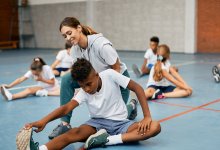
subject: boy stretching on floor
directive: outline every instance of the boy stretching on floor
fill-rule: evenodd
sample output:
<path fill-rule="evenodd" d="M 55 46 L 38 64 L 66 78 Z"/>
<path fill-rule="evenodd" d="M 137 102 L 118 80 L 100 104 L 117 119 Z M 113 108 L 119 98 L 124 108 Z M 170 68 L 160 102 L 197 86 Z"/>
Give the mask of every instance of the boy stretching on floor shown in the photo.
<path fill-rule="evenodd" d="M 83 59 L 78 59 L 72 67 L 71 73 L 74 79 L 77 80 L 82 89 L 78 93 L 69 103 L 60 107 L 45 117 L 38 121 L 31 123 L 25 124 L 25 130 L 22 130 L 17 136 L 17 145 L 18 149 L 24 149 L 29 148 L 32 150 L 60 150 L 72 143 L 79 142 L 86 142 L 84 148 L 88 149 L 101 146 L 140 141 L 156 136 L 161 131 L 160 124 L 157 122 L 152 120 L 143 88 L 138 84 L 132 80 L 111 69 L 106 70 L 98 74 L 87 60 Z M 72 129 L 48 142 L 46 144 L 39 147 L 34 142 L 32 138 L 32 127 L 36 127 L 36 132 L 39 132 L 43 130 L 47 123 L 63 116 L 84 102 L 87 104 L 91 119 L 80 126 Z M 127 88 L 135 92 L 142 108 L 144 117 L 140 122 L 134 122 L 127 119 L 127 111 L 125 103 L 123 101 L 120 90 L 120 87 Z M 28 136 L 22 136 L 22 134 L 26 134 Z"/>

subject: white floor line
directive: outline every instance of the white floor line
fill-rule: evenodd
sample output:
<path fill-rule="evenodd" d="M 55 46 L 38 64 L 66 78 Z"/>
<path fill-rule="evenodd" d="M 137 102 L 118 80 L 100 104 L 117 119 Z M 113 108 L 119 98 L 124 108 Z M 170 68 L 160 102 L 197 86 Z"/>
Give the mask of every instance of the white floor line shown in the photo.
<path fill-rule="evenodd" d="M 26 86 L 16 87 L 8 89 L 11 91 L 16 90 L 23 89 L 31 87 L 34 87 L 38 85 L 28 85 Z M 196 61 L 190 61 L 186 62 L 177 64 L 175 64 L 175 66 L 179 66 L 190 65 L 196 63 Z M 133 73 L 133 71 L 132 70 L 128 70 L 129 73 Z M 60 84 L 60 81 L 59 82 Z"/>
<path fill-rule="evenodd" d="M 186 61 L 188 62 L 181 63 L 177 63 L 172 66 L 182 66 L 189 65 L 197 63 L 197 61 Z M 133 70 L 128 70 L 129 73 L 133 73 Z"/>

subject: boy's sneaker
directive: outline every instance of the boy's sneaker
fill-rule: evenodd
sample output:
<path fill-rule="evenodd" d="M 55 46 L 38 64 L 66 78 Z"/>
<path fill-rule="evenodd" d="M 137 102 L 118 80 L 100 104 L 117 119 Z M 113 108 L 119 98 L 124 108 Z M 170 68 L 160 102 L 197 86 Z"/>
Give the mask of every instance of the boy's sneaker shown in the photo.
<path fill-rule="evenodd" d="M 132 99 L 129 104 L 131 104 L 132 105 L 134 109 L 133 110 L 128 118 L 130 120 L 134 120 L 136 118 L 137 114 L 137 107 L 138 101 L 136 99 Z"/>
<path fill-rule="evenodd" d="M 48 137 L 50 139 L 52 139 L 70 130 L 71 129 L 71 125 L 63 125 L 63 123 L 62 123 L 58 125 L 52 132 Z"/>
<path fill-rule="evenodd" d="M 19 132 L 16 137 L 16 140 L 17 150 L 39 150 L 39 146 L 38 145 L 40 144 L 36 143 L 38 142 L 34 143 L 32 136 L 33 129 L 32 128 L 28 130 L 23 128 L 19 131 Z"/>
<path fill-rule="evenodd" d="M 40 90 L 39 90 L 34 94 L 37 96 L 42 96 L 40 97 L 47 96 L 48 96 L 48 91 L 44 89 Z"/>
<path fill-rule="evenodd" d="M 7 89 L 3 86 L 1 86 L 1 92 L 3 96 L 5 99 L 6 100 L 10 101 L 11 99 L 12 101 L 12 95 L 9 91 L 8 89 Z"/>
<path fill-rule="evenodd" d="M 88 149 L 96 147 L 104 147 L 105 145 L 109 140 L 107 139 L 109 135 L 105 129 L 102 129 L 100 130 L 96 133 L 90 136 L 86 141 L 84 147 L 86 149 Z"/>
<path fill-rule="evenodd" d="M 214 66 L 212 69 L 212 72 L 215 82 L 219 83 L 220 81 L 220 71 L 218 66 Z"/>
<path fill-rule="evenodd" d="M 142 74 L 141 73 L 141 72 L 136 64 L 133 64 L 132 67 L 133 71 L 138 78 L 140 78 Z"/>

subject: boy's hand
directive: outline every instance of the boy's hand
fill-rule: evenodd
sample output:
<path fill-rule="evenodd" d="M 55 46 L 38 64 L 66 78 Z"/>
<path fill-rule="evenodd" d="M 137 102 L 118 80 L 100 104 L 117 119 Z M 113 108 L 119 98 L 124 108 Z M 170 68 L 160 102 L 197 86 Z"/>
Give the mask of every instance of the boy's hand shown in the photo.
<path fill-rule="evenodd" d="M 141 121 L 139 122 L 138 127 L 138 134 L 144 135 L 145 133 L 146 135 L 146 132 L 150 131 L 150 128 L 152 120 L 150 117 L 146 117 Z"/>
<path fill-rule="evenodd" d="M 38 129 L 33 130 L 37 133 L 41 131 L 45 128 L 46 124 L 45 122 L 41 121 L 37 121 L 35 122 L 26 124 L 24 128 L 27 129 L 33 128 L 34 127 Z"/>

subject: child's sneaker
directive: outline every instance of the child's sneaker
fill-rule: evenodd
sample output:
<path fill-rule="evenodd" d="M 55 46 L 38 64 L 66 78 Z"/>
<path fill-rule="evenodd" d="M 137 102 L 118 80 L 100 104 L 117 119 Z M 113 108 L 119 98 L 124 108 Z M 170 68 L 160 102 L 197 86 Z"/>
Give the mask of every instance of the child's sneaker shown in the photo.
<path fill-rule="evenodd" d="M 132 105 L 134 109 L 133 110 L 128 118 L 130 120 L 134 120 L 136 118 L 137 114 L 137 107 L 138 101 L 136 99 L 132 99 L 129 104 L 131 104 Z"/>
<path fill-rule="evenodd" d="M 105 129 L 102 129 L 100 130 L 96 133 L 90 136 L 85 143 L 84 148 L 87 149 L 93 148 L 96 147 L 101 147 L 105 146 L 105 145 L 108 141 L 108 139 L 107 139 L 109 135 Z"/>
<path fill-rule="evenodd" d="M 214 66 L 212 69 L 212 71 L 215 82 L 219 83 L 220 81 L 220 72 L 218 66 Z"/>
<path fill-rule="evenodd" d="M 40 97 L 47 96 L 48 96 L 48 91 L 44 89 L 40 90 L 39 90 L 34 94 L 37 96 L 42 96 Z"/>
<path fill-rule="evenodd" d="M 11 99 L 12 101 L 12 95 L 9 91 L 8 89 L 7 89 L 3 86 L 1 86 L 1 92 L 3 96 L 5 99 L 6 100 L 10 101 Z"/>
<path fill-rule="evenodd" d="M 160 95 L 159 96 L 158 94 L 157 99 L 162 99 L 167 98 L 162 94 Z"/>
<path fill-rule="evenodd" d="M 71 126 L 69 125 L 63 125 L 63 123 L 62 123 L 58 125 L 52 132 L 48 137 L 50 139 L 52 139 L 70 130 L 71 128 Z"/>
<path fill-rule="evenodd" d="M 28 130 L 23 128 L 18 132 L 18 133 L 16 137 L 16 140 L 17 150 L 39 150 L 38 144 L 39 145 L 37 142 L 35 144 L 32 138 L 32 134 L 33 130 L 32 128 Z"/>
<path fill-rule="evenodd" d="M 152 97 L 151 98 L 152 100 L 157 99 L 158 95 L 160 95 L 161 94 L 160 89 L 157 89 L 154 93 Z"/>
<path fill-rule="evenodd" d="M 133 64 L 132 67 L 133 71 L 138 78 L 142 77 L 141 76 L 141 72 L 136 64 Z"/>
<path fill-rule="evenodd" d="M 161 91 L 159 90 L 161 89 L 157 89 L 154 93 L 151 99 L 153 100 L 157 99 L 161 99 L 165 98 L 165 97 Z"/>

